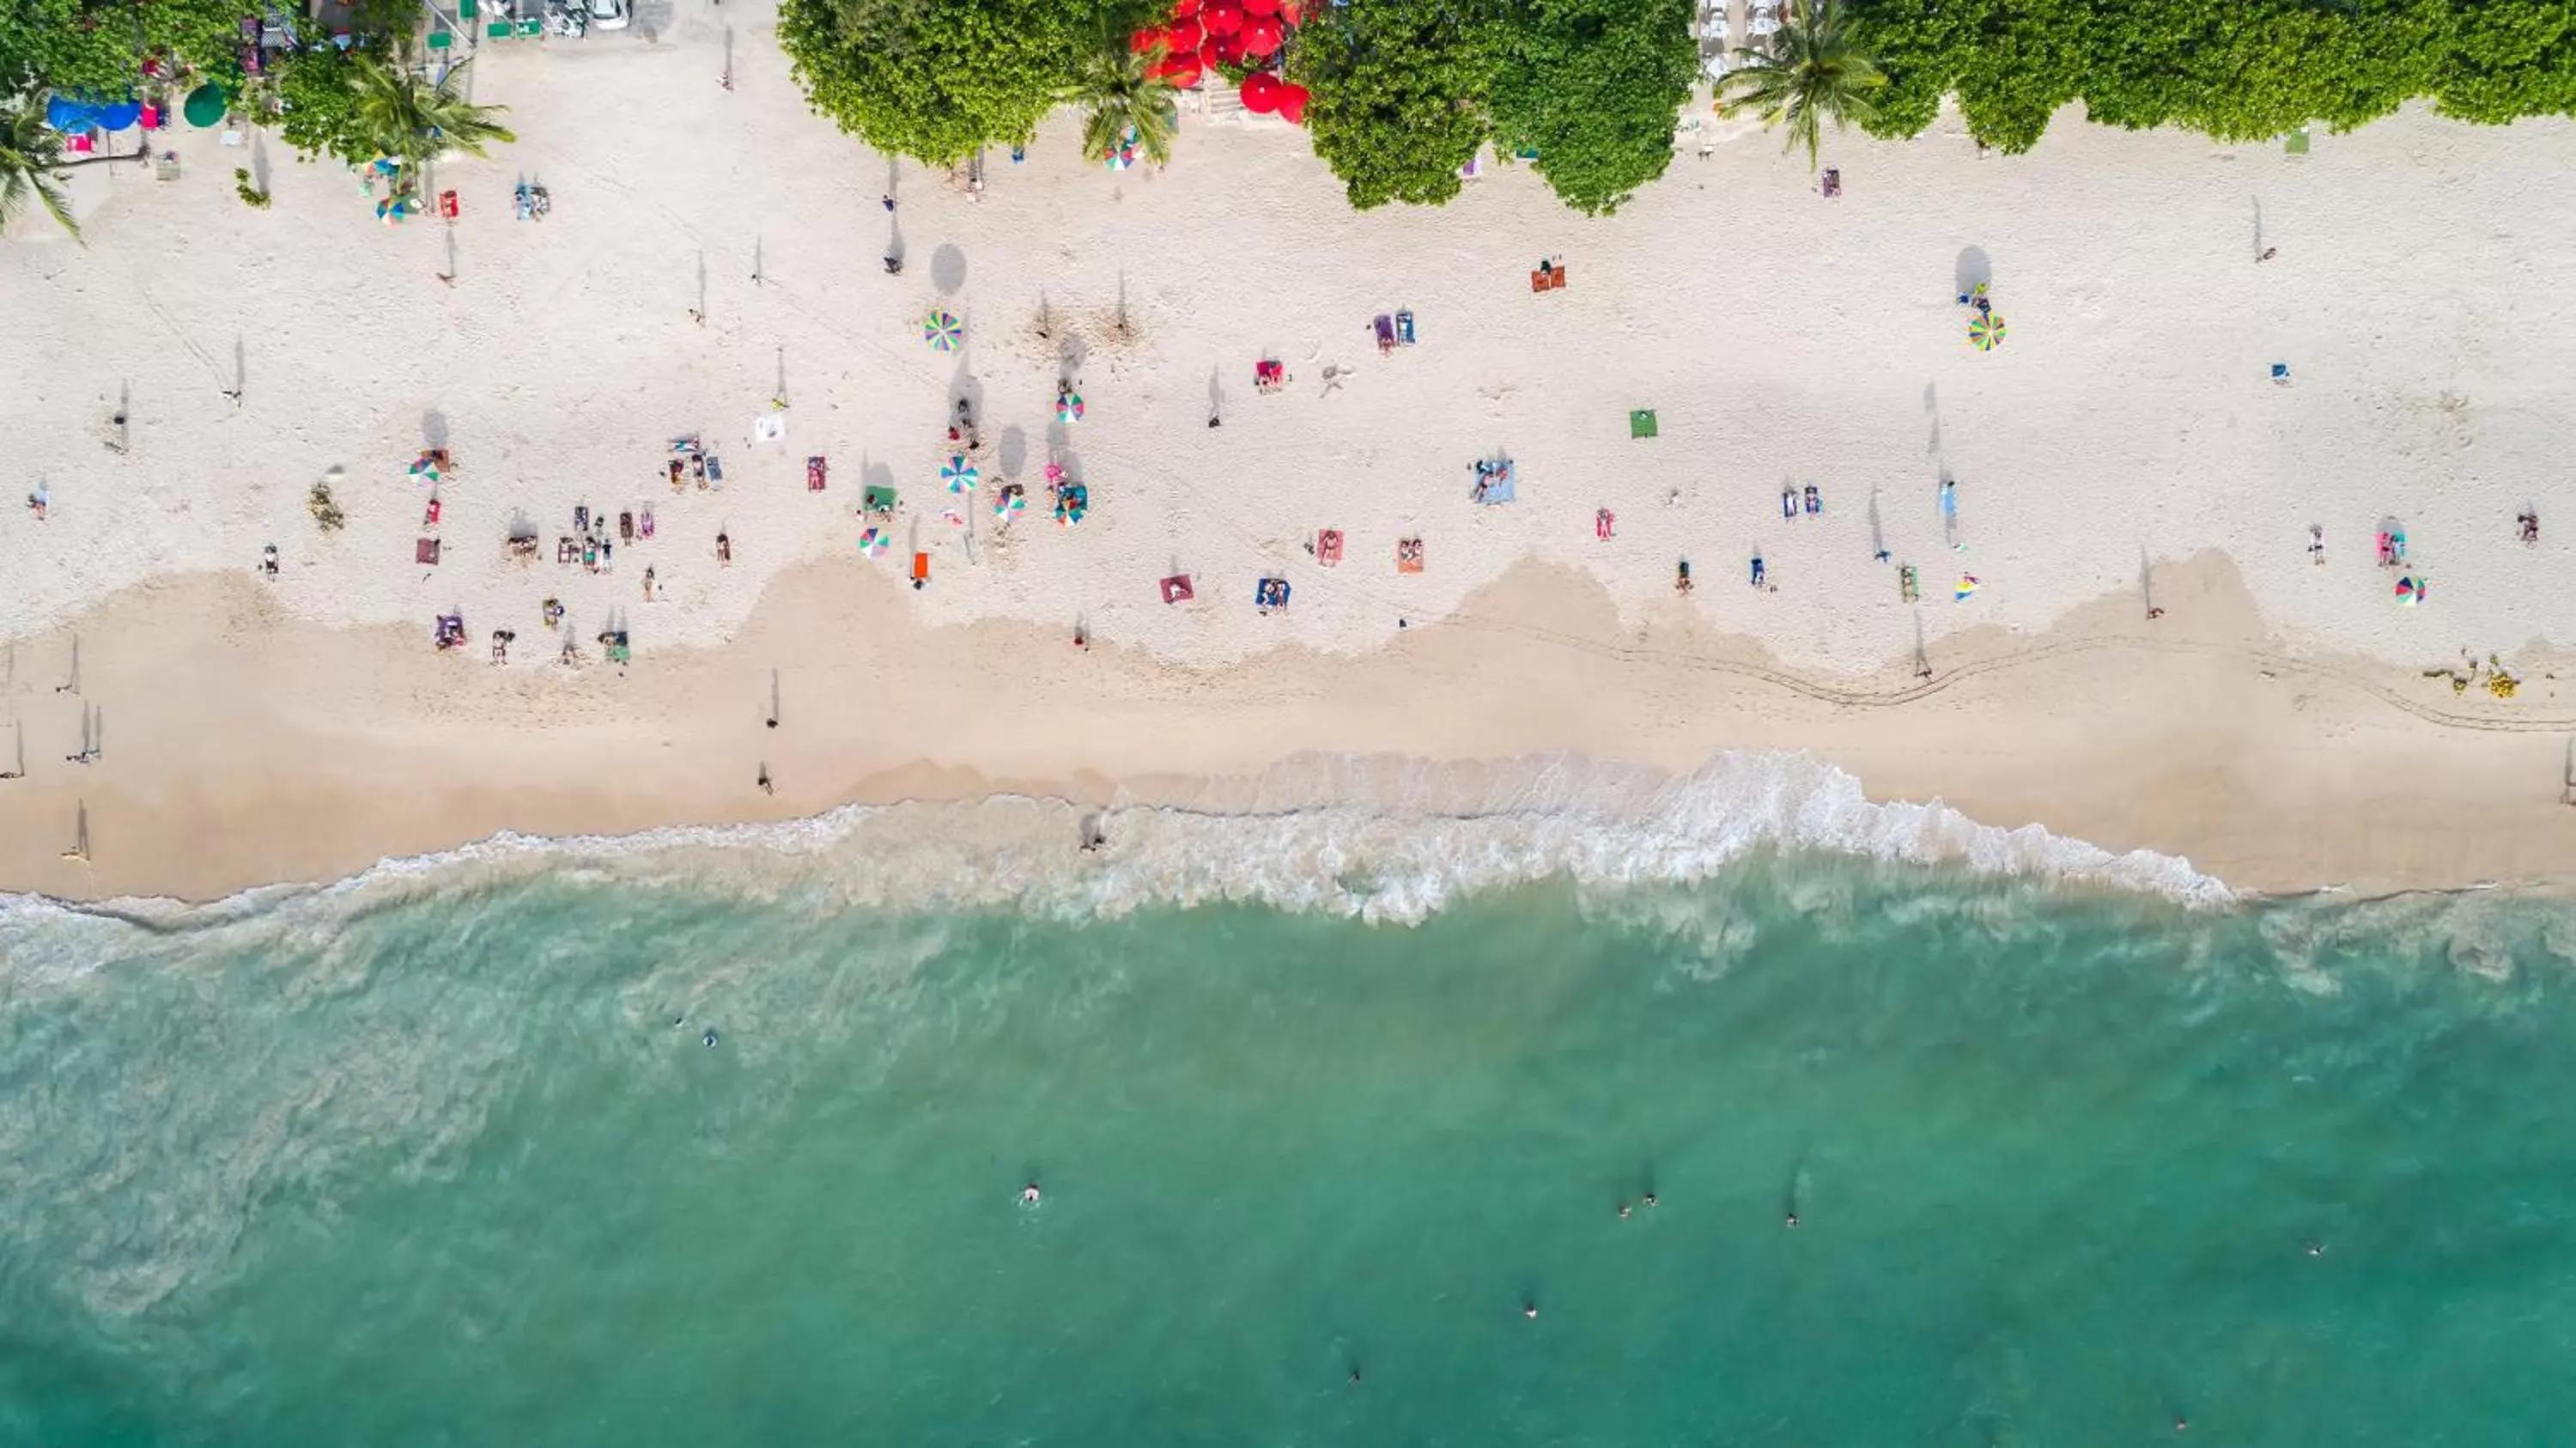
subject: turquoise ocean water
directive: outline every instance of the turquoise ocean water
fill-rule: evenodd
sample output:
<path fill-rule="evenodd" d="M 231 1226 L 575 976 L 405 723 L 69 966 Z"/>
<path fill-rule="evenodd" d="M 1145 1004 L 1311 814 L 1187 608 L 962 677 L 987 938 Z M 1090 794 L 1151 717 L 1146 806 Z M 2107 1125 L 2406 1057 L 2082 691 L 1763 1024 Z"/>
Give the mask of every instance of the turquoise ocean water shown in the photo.
<path fill-rule="evenodd" d="M 2188 1442 L 2503 1445 L 2576 1440 L 2576 907 L 2491 896 L 2192 909 L 2163 898 L 1823 852 L 1756 850 L 1688 879 L 1606 886 L 1557 873 L 1457 895 L 1411 923 L 1218 900 L 1087 912 L 1000 902 L 924 911 L 850 900 L 818 871 L 430 866 L 360 885 L 124 919 L 12 901 L 0 915 L 0 1444 L 113 1444 L 2098 1444 Z"/>

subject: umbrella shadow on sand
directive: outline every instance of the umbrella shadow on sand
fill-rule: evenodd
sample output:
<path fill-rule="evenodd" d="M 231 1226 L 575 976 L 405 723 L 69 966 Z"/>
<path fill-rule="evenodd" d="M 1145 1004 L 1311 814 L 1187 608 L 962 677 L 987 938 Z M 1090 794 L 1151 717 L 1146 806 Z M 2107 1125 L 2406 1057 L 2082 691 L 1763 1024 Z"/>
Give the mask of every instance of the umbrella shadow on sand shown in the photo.
<path fill-rule="evenodd" d="M 953 243 L 943 243 L 935 249 L 932 260 L 932 279 L 935 288 L 943 294 L 955 294 L 963 289 L 967 273 L 967 263 L 963 249 Z"/>
<path fill-rule="evenodd" d="M 1973 295 L 1978 287 L 1991 285 L 1991 263 L 1986 253 L 1979 247 L 1969 246 L 1958 254 L 1954 275 L 1955 291 L 1962 296 Z"/>
<path fill-rule="evenodd" d="M 1028 444 L 1025 431 L 1016 425 L 1002 429 L 998 439 L 997 466 L 1004 477 L 1015 477 L 1024 469 L 1027 459 Z"/>

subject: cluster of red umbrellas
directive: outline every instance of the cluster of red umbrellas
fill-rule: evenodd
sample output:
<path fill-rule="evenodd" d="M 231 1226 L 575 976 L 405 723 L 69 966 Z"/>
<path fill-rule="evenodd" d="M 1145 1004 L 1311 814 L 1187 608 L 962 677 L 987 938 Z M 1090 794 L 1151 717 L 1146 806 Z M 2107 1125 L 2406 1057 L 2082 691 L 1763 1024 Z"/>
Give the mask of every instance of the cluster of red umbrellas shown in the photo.
<path fill-rule="evenodd" d="M 1171 17 L 1162 26 L 1135 31 L 1130 44 L 1140 53 L 1159 49 L 1163 56 L 1151 73 L 1182 89 L 1198 84 L 1204 73 L 1223 65 L 1251 65 L 1240 92 L 1245 108 L 1258 114 L 1276 114 L 1301 125 L 1308 98 L 1306 87 L 1282 79 L 1276 69 L 1286 33 L 1300 22 L 1300 0 L 1176 0 Z"/>

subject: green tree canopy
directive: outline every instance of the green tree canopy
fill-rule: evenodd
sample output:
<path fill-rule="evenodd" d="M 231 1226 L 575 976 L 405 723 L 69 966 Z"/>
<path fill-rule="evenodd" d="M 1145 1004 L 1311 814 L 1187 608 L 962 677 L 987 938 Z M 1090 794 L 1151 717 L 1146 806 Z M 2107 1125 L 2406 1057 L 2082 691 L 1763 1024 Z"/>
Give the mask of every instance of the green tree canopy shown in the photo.
<path fill-rule="evenodd" d="M 2235 142 L 2264 139 L 2313 122 L 2347 130 L 2392 113 L 2409 99 L 2430 96 L 2442 113 L 2467 121 L 2504 122 L 2526 116 L 2576 113 L 2576 0 L 2064 0 L 1850 0 L 1864 45 L 1891 79 L 1867 128 L 1882 136 L 1916 135 L 1933 121 L 1943 95 L 1955 95 L 1972 134 L 2010 153 L 2034 146 L 2057 110 L 2080 99 L 2094 121 L 2128 128 L 2179 125 Z"/>
<path fill-rule="evenodd" d="M 957 164 L 988 145 L 1026 143 L 1044 117 L 1075 87 L 1079 66 L 1103 33 L 1123 34 L 1139 8 L 1105 0 L 784 0 L 778 34 L 815 109 L 875 149 L 941 166 Z"/>
<path fill-rule="evenodd" d="M 1309 14 L 1292 52 L 1292 76 L 1310 89 L 1305 121 L 1317 153 L 1341 181 L 1353 207 L 1365 209 L 1395 201 L 1434 205 L 1452 199 L 1462 188 L 1458 174 L 1490 133 L 1485 104 L 1495 70 L 1487 14 L 1474 0 L 1356 0 Z"/>
<path fill-rule="evenodd" d="M 1497 17 L 1494 48 L 1498 61 L 1490 105 L 1495 140 L 1508 151 L 1537 150 L 1534 168 L 1568 205 L 1590 214 L 1607 214 L 1669 167 L 1677 116 L 1690 97 L 1699 52 L 1691 30 L 1696 0 L 1524 0 Z"/>

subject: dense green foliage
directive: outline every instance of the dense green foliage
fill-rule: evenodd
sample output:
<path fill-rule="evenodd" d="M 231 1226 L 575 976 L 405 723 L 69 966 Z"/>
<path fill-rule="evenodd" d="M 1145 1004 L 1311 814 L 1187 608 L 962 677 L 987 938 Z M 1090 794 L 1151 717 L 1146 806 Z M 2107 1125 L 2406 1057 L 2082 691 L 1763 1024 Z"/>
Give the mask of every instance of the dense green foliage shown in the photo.
<path fill-rule="evenodd" d="M 241 0 L 121 0 L 117 3 L 86 4 L 79 0 L 0 0 L 0 92 L 31 86 L 112 97 L 128 95 L 143 81 L 142 62 L 146 55 L 225 79 L 238 76 L 239 19 L 245 12 Z"/>
<path fill-rule="evenodd" d="M 76 239 L 81 235 L 66 198 L 59 186 L 59 168 L 64 161 L 62 137 L 44 125 L 42 100 L 28 95 L 0 113 L 0 228 L 5 228 L 28 204 L 38 205 Z"/>
<path fill-rule="evenodd" d="M 1163 57 L 1161 46 L 1139 53 L 1118 39 L 1100 42 L 1080 64 L 1072 98 L 1084 111 L 1083 143 L 1087 159 L 1103 160 L 1115 152 L 1132 132 L 1137 149 L 1148 163 L 1160 165 L 1169 161 L 1178 124 L 1177 97 L 1168 81 L 1148 73 Z"/>
<path fill-rule="evenodd" d="M 1309 15 L 1292 52 L 1291 74 L 1312 92 L 1305 119 L 1317 153 L 1343 182 L 1352 206 L 1363 209 L 1394 201 L 1433 205 L 1450 200 L 1462 189 L 1458 170 L 1473 158 L 1491 129 L 1485 107 L 1496 69 L 1490 16 L 1471 0 L 1364 0 Z"/>
<path fill-rule="evenodd" d="M 1886 79 L 1861 49 L 1838 0 L 1805 0 L 1765 47 L 1739 50 L 1739 66 L 1725 76 L 1723 108 L 1730 113 L 1752 113 L 1784 133 L 1788 150 L 1805 149 L 1811 168 L 1818 163 L 1822 128 L 1828 122 L 1838 129 L 1875 118 L 1872 99 Z"/>
<path fill-rule="evenodd" d="M 1490 107 L 1496 142 L 1505 151 L 1537 151 L 1534 168 L 1567 204 L 1589 214 L 1606 214 L 1668 168 L 1677 114 L 1689 99 L 1699 50 L 1690 33 L 1696 0 L 1524 0 L 1498 21 L 1495 47 L 1498 63 Z"/>
<path fill-rule="evenodd" d="M 270 67 L 271 94 L 281 108 L 275 119 L 280 138 L 304 158 L 325 154 L 354 164 L 372 160 L 376 153 L 359 122 L 356 85 L 357 61 L 350 53 L 328 47 L 288 57 Z"/>
<path fill-rule="evenodd" d="M 1955 93 L 1972 133 L 2005 151 L 2028 150 L 2060 107 L 2081 99 L 2093 120 L 2128 128 L 2185 126 L 2231 142 L 2266 139 L 2312 121 L 2345 130 L 2391 113 L 2411 97 L 2430 97 L 2444 114 L 2481 123 L 2576 110 L 2576 0 L 2054 0 L 1848 0 L 1859 22 L 1862 42 L 1891 80 L 1867 129 L 1886 136 L 1915 135 L 1931 123 L 1944 93 Z"/>
<path fill-rule="evenodd" d="M 878 151 L 951 166 L 989 145 L 1026 143 L 1044 117 L 1077 88 L 1082 60 L 1096 51 L 1102 33 L 1122 35 L 1147 7 L 1118 0 L 785 0 L 779 15 L 779 37 L 812 104 L 819 112 Z"/>

